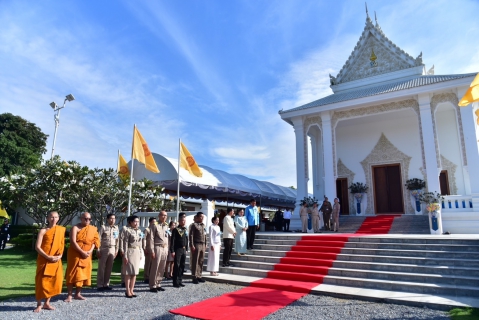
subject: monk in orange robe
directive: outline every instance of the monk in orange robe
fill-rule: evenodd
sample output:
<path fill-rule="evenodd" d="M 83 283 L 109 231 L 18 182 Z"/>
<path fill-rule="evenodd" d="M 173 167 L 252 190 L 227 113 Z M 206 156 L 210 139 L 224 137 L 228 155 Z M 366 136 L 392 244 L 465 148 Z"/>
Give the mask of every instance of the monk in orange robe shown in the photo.
<path fill-rule="evenodd" d="M 92 260 L 92 251 L 100 246 L 99 235 L 96 227 L 90 225 L 91 220 L 91 216 L 87 211 L 81 215 L 81 222 L 73 227 L 70 232 L 70 246 L 67 255 L 67 268 L 65 277 L 68 291 L 68 295 L 64 302 L 71 302 L 72 298 L 79 300 L 86 300 L 81 294 L 82 286 L 91 286 Z M 74 298 L 73 295 L 73 287 L 76 287 L 76 292 Z"/>
<path fill-rule="evenodd" d="M 47 217 L 48 223 L 48 227 L 41 229 L 37 237 L 36 246 L 36 250 L 38 253 L 36 274 L 35 281 L 35 295 L 37 302 L 37 307 L 33 311 L 39 313 L 42 309 L 51 310 L 56 310 L 50 303 L 51 297 L 60 294 L 62 290 L 63 277 L 62 256 L 64 249 L 64 239 L 66 227 L 61 226 L 57 226 L 59 219 L 59 214 L 53 211 L 49 213 Z M 42 308 L 42 299 L 46 300 Z"/>

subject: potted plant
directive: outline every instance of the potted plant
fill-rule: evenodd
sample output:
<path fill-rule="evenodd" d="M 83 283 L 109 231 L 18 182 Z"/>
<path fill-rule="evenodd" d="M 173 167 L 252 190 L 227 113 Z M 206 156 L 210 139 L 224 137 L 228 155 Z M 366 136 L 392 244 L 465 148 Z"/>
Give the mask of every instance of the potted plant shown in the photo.
<path fill-rule="evenodd" d="M 426 208 L 428 212 L 430 224 L 431 234 L 442 234 L 442 230 L 441 207 L 441 202 L 444 198 L 442 195 L 436 192 L 425 192 L 419 197 L 420 201 L 426 204 Z"/>
<path fill-rule="evenodd" d="M 426 184 L 424 180 L 416 178 L 411 179 L 407 180 L 405 185 L 410 192 L 411 196 L 413 196 L 415 200 L 416 204 L 416 213 L 420 213 L 421 211 L 421 204 L 420 197 L 423 193 L 423 189 L 425 188 Z"/>
<path fill-rule="evenodd" d="M 315 197 L 311 197 L 307 196 L 309 197 L 305 197 L 300 201 L 300 205 L 303 206 L 306 204 L 308 208 L 312 208 L 315 203 L 316 203 L 317 205 L 318 201 Z M 311 212 L 312 211 L 308 210 L 308 232 L 311 232 L 312 228 Z"/>
<path fill-rule="evenodd" d="M 354 196 L 357 202 L 357 214 L 361 214 L 361 205 L 362 199 L 364 194 L 367 193 L 368 187 L 367 185 L 361 182 L 354 182 L 356 183 L 352 183 L 349 187 L 350 191 Z"/>

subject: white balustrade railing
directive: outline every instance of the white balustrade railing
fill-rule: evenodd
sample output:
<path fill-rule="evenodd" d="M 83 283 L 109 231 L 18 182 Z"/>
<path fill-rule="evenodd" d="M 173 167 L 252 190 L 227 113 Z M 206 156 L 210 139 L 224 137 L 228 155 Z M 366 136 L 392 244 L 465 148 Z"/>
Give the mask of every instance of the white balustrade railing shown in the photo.
<path fill-rule="evenodd" d="M 443 196 L 444 198 L 441 203 L 442 211 L 472 211 L 473 206 L 472 201 L 472 197 L 470 196 L 451 195 L 447 196 Z"/>

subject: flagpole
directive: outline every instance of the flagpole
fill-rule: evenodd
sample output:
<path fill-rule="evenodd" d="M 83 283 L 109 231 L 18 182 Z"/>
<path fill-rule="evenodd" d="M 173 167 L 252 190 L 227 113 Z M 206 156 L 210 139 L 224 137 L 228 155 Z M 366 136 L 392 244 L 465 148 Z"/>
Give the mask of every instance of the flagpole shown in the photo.
<path fill-rule="evenodd" d="M 179 221 L 179 211 L 180 205 L 179 207 L 180 201 L 180 166 L 181 148 L 181 137 L 179 140 L 178 159 L 178 165 L 177 188 L 177 206 L 176 204 L 177 217 L 176 221 Z"/>
<path fill-rule="evenodd" d="M 132 143 L 131 162 L 130 179 L 129 188 L 129 192 L 128 207 L 127 216 L 130 216 L 131 212 L 131 206 L 132 188 L 132 181 L 133 171 L 134 161 L 133 157 L 134 143 L 134 138 L 135 134 L 136 124 L 134 124 L 133 137 Z"/>
<path fill-rule="evenodd" d="M 120 170 L 120 149 L 118 149 L 117 164 L 117 171 L 119 174 Z"/>

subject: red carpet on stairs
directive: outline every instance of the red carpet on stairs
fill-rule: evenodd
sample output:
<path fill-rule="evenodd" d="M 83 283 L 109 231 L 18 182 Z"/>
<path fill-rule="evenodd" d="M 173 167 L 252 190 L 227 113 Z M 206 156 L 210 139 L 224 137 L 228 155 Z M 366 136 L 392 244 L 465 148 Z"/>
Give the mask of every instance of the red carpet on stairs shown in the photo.
<path fill-rule="evenodd" d="M 332 266 L 338 255 L 350 237 L 375 234 L 387 234 L 396 215 L 367 217 L 361 226 L 355 234 L 326 235 L 318 235 L 304 236 L 293 246 L 273 269 L 269 271 L 266 278 L 254 282 L 248 287 L 217 297 L 209 299 L 169 311 L 172 313 L 200 319 L 227 319 L 232 320 L 241 319 L 260 319 L 297 300 L 307 294 L 315 287 L 323 282 L 324 277 L 328 275 L 328 271 Z"/>

